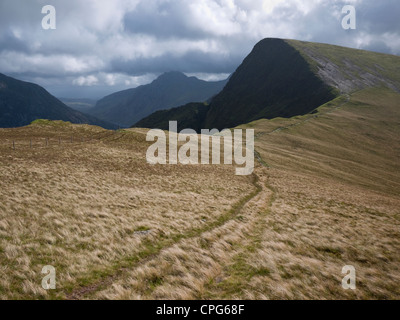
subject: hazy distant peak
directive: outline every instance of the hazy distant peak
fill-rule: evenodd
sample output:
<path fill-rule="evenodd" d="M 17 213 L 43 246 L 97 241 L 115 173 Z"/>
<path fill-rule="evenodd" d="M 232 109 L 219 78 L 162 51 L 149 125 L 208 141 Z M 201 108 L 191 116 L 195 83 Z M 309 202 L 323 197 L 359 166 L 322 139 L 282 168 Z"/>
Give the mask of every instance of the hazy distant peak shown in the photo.
<path fill-rule="evenodd" d="M 124 126 L 130 126 L 140 120 L 156 111 L 168 109 L 192 102 L 202 102 L 207 101 L 221 91 L 226 83 L 226 81 L 209 82 L 193 77 L 188 77 L 184 73 L 176 71 L 170 71 L 161 75 L 151 83 L 137 88 L 114 93 L 114 94 L 107 96 L 97 102 L 96 106 L 87 112 L 99 118 Z"/>
<path fill-rule="evenodd" d="M 168 71 L 170 72 L 166 72 L 159 76 L 159 77 L 154 81 L 176 80 L 185 80 L 188 78 L 184 73 L 176 71 Z"/>

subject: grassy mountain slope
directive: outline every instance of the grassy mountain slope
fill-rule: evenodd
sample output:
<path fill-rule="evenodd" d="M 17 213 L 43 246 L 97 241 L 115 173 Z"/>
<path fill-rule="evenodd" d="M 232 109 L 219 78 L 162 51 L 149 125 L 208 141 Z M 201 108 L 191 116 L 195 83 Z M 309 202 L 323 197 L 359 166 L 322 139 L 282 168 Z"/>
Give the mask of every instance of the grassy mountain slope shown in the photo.
<path fill-rule="evenodd" d="M 0 129 L 0 265 L 3 274 L 0 283 L 0 299 L 36 297 L 38 299 L 70 296 L 83 283 L 93 283 L 144 258 L 148 258 L 180 240 L 192 237 L 222 225 L 233 217 L 232 205 L 240 198 L 252 193 L 255 188 L 250 177 L 235 177 L 233 166 L 153 166 L 146 163 L 146 152 L 150 144 L 145 141 L 146 132 L 142 130 L 128 130 L 110 131 L 97 127 L 85 125 L 75 125 L 57 121 L 53 122 L 38 122 L 23 128 Z M 49 264 L 57 269 L 57 290 L 44 291 L 38 281 L 42 267 Z M 229 186 L 225 186 L 228 180 L 233 183 Z M 15 151 L 11 146 L 15 140 Z"/>
<path fill-rule="evenodd" d="M 39 119 L 45 119 L 69 121 L 73 123 L 84 123 L 101 126 L 105 128 L 114 129 L 117 127 L 105 121 L 100 120 L 92 116 L 81 113 L 68 107 L 56 98 L 50 94 L 43 88 L 35 84 L 17 80 L 7 76 L 0 74 L 0 127 L 18 127 L 28 125 L 33 121 Z"/>
<path fill-rule="evenodd" d="M 368 88 L 352 94 L 348 97 L 340 97 L 318 108 L 314 114 L 296 117 L 288 119 L 278 118 L 271 120 L 259 120 L 240 127 L 255 129 L 258 133 L 257 140 L 258 150 L 265 161 L 271 166 L 278 169 L 284 169 L 291 172 L 300 168 L 304 173 L 317 175 L 328 179 L 333 178 L 342 183 L 372 190 L 385 194 L 399 195 L 400 185 L 400 125 L 400 94 L 386 88 Z"/>
<path fill-rule="evenodd" d="M 296 48 L 310 64 L 312 68 L 323 81 L 329 85 L 337 89 L 341 93 L 348 93 L 371 87 L 386 87 L 400 93 L 400 57 L 396 56 L 368 51 L 348 48 L 332 45 L 317 43 L 305 42 L 294 40 L 286 40 L 286 42 Z"/>
<path fill-rule="evenodd" d="M 63 299 L 378 299 L 399 299 L 400 263 L 400 134 L 400 94 L 386 88 L 373 88 L 340 97 L 318 108 L 315 113 L 296 117 L 256 121 L 240 127 L 255 129 L 257 162 L 254 175 L 249 177 L 235 177 L 233 167 L 221 165 L 186 166 L 180 165 L 149 165 L 146 161 L 146 152 L 150 144 L 145 141 L 146 129 L 132 129 L 113 132 L 90 126 L 59 123 L 38 123 L 22 128 L 0 130 L 0 266 L 3 272 L 0 284 L 0 298 Z M 41 287 L 41 268 L 49 263 L 57 269 L 57 290 L 44 291 Z M 357 290 L 342 290 L 342 268 L 346 265 L 355 266 L 357 274 Z M 72 144 L 69 140 L 72 132 L 76 138 Z M 33 139 L 33 149 L 28 143 Z"/>
<path fill-rule="evenodd" d="M 115 93 L 100 100 L 94 108 L 90 110 L 90 113 L 99 118 L 127 127 L 131 126 L 142 119 L 156 111 L 175 107 L 186 104 L 190 102 L 203 102 L 215 95 L 222 90 L 227 81 L 209 82 L 203 81 L 193 77 L 188 77 L 182 73 L 178 72 L 169 72 L 162 75 L 150 84 L 127 90 Z"/>
<path fill-rule="evenodd" d="M 400 274 L 398 266 L 400 262 L 400 161 L 400 94 L 385 88 L 364 89 L 348 97 L 341 97 L 319 108 L 317 114 L 295 117 L 290 119 L 258 120 L 241 128 L 255 128 L 257 137 L 256 148 L 260 159 L 267 168 L 267 184 L 273 195 L 273 200 L 263 220 L 261 229 L 256 237 L 258 244 L 250 245 L 249 250 L 236 258 L 232 264 L 223 269 L 219 281 L 211 284 L 206 297 L 231 299 L 238 297 L 252 299 L 395 299 L 400 296 L 399 286 Z M 341 269 L 346 265 L 353 265 L 357 271 L 356 290 L 343 290 Z"/>

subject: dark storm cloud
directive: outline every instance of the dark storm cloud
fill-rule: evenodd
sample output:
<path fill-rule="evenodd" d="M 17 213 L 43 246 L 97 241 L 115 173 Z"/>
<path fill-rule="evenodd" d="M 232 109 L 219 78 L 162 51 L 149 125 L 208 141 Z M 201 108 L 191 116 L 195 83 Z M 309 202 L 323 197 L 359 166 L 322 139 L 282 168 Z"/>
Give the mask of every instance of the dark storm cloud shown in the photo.
<path fill-rule="evenodd" d="M 26 42 L 19 39 L 18 38 L 12 31 L 6 28 L 5 28 L 1 34 L 0 35 L 0 48 L 6 48 L 9 50 L 23 52 L 29 53 L 30 51 L 29 47 L 28 47 Z"/>
<path fill-rule="evenodd" d="M 187 16 L 187 11 L 184 9 L 179 1 L 173 2 L 167 2 L 158 4 L 151 1 L 146 1 L 138 4 L 138 6 L 132 11 L 127 13 L 124 17 L 124 23 L 125 31 L 132 33 L 137 33 L 166 38 L 176 38 L 199 39 L 204 38 L 208 34 L 205 32 L 195 27 L 197 26 L 192 26 Z"/>
<path fill-rule="evenodd" d="M 400 2 L 397 0 L 385 0 L 383 1 L 369 1 L 361 3 L 358 7 L 359 17 L 359 24 L 362 29 L 372 34 L 393 33 L 400 35 L 400 19 L 399 15 L 400 11 Z"/>
<path fill-rule="evenodd" d="M 232 56 L 234 55 L 227 56 L 216 53 L 207 53 L 199 51 L 191 51 L 179 56 L 168 53 L 158 57 L 150 58 L 143 57 L 127 61 L 115 60 L 111 61 L 111 71 L 134 75 L 141 75 L 147 73 L 151 73 L 158 74 L 171 71 L 178 71 L 186 73 L 198 73 L 223 74 L 230 73 L 238 67 L 242 61 L 242 56 L 240 55 Z"/>
<path fill-rule="evenodd" d="M 328 43 L 395 54 L 400 54 L 400 2 L 396 0 L 258 0 L 116 0 L 112 1 L 96 0 L 54 0 L 50 2 L 57 10 L 57 30 L 46 31 L 41 28 L 42 6 L 49 4 L 48 0 L 0 0 L 0 72 L 41 84 L 53 92 L 61 92 L 65 95 L 82 95 L 85 91 L 98 97 L 104 92 L 119 90 L 149 82 L 162 72 L 176 70 L 192 74 L 196 73 L 215 77 L 233 72 L 258 41 L 266 37 L 290 38 Z M 347 4 L 354 5 L 357 11 L 357 30 L 345 30 L 341 27 L 342 9 Z"/>

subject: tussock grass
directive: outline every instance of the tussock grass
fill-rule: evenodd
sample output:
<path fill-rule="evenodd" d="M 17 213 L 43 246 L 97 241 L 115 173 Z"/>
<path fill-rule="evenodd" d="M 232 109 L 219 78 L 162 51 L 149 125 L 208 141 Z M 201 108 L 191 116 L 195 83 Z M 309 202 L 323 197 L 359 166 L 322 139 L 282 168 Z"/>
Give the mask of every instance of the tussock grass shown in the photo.
<path fill-rule="evenodd" d="M 257 299 L 396 299 L 400 297 L 399 283 L 400 278 L 400 222 L 399 218 L 400 192 L 399 158 L 400 154 L 399 109 L 400 95 L 385 89 L 368 89 L 352 95 L 350 101 L 331 113 L 327 104 L 318 110 L 319 117 L 313 118 L 309 115 L 288 120 L 283 123 L 278 119 L 271 121 L 261 120 L 251 125 L 260 133 L 256 146 L 262 157 L 271 167 L 268 171 L 268 182 L 275 192 L 275 199 L 266 218 L 260 246 L 255 253 L 247 255 L 243 261 L 256 268 L 269 271 L 265 275 L 253 276 L 246 286 L 247 294 L 229 294 L 229 298 L 235 297 Z M 357 269 L 357 291 L 346 291 L 341 288 L 341 268 L 346 265 L 353 265 Z M 285 129 L 278 132 L 269 129 L 278 125 Z M 239 278 L 234 283 L 241 283 Z"/>
<path fill-rule="evenodd" d="M 54 126 L 34 124 L 25 128 L 0 130 L 0 261 L 4 271 L 0 285 L 0 298 L 30 298 L 34 299 L 53 298 L 64 298 L 77 288 L 89 285 L 111 275 L 135 261 L 159 251 L 164 244 L 170 244 L 181 236 L 202 228 L 207 224 L 217 223 L 230 210 L 237 199 L 252 192 L 253 187 L 249 178 L 235 177 L 233 166 L 152 166 L 147 164 L 145 157 L 148 144 L 140 130 L 108 131 L 95 127 L 74 125 Z M 52 265 L 56 268 L 58 290 L 46 292 L 41 287 L 41 268 L 45 265 Z M 13 139 L 18 147 L 13 151 L 10 145 Z M 49 138 L 49 145 L 37 144 Z M 29 145 L 30 138 L 35 141 L 32 150 Z M 72 134 L 74 138 L 72 143 L 68 140 Z M 138 232 L 152 230 L 147 234 Z M 62 144 L 57 143 L 61 135 Z M 83 143 L 79 137 L 86 138 Z M 228 180 L 235 183 L 226 184 Z"/>
<path fill-rule="evenodd" d="M 256 158 L 259 162 L 252 177 L 236 177 L 232 166 L 149 166 L 145 160 L 147 146 L 144 129 L 109 131 L 96 127 L 72 125 L 55 126 L 34 124 L 25 128 L 0 129 L 0 298 L 5 299 L 255 299 L 398 299 L 400 274 L 400 175 L 399 94 L 383 89 L 376 88 L 355 93 L 349 98 L 341 97 L 321 107 L 311 114 L 290 119 L 259 120 L 248 125 L 256 131 Z M 41 267 L 52 264 L 57 270 L 57 290 L 49 292 L 41 289 Z M 342 267 L 353 264 L 357 272 L 357 291 L 342 290 Z M 16 149 L 12 150 L 12 141 L 16 141 Z M 47 146 L 42 142 L 47 138 L 50 142 Z"/>

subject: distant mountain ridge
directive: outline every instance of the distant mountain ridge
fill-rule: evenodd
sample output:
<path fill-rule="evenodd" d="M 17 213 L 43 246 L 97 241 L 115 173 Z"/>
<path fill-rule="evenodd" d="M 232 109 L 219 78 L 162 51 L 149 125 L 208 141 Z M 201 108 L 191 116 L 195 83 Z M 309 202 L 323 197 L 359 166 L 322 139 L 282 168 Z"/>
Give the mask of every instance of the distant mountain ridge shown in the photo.
<path fill-rule="evenodd" d="M 200 132 L 204 127 L 204 121 L 206 117 L 209 110 L 209 105 L 202 103 L 190 103 L 183 106 L 174 108 L 167 110 L 162 110 L 158 111 L 136 123 L 133 127 L 150 128 L 155 128 L 165 130 L 169 130 L 169 121 L 177 121 L 177 126 L 178 132 L 188 128 L 195 130 L 196 132 Z"/>
<path fill-rule="evenodd" d="M 78 111 L 71 109 L 40 86 L 32 83 L 21 81 L 0 73 L 0 127 L 6 128 L 13 127 L 19 127 L 28 125 L 33 121 L 39 119 L 58 120 L 69 121 L 78 124 L 86 124 L 97 125 L 107 129 L 117 129 L 115 125 L 98 119 L 92 116 L 84 114 Z"/>
<path fill-rule="evenodd" d="M 256 44 L 252 51 L 233 74 L 222 91 L 211 100 L 206 112 L 202 104 L 191 104 L 187 111 L 184 106 L 169 110 L 159 112 L 148 117 L 135 124 L 135 127 L 143 127 L 169 129 L 164 125 L 170 120 L 181 120 L 191 128 L 220 129 L 229 128 L 264 118 L 269 119 L 280 117 L 286 118 L 309 113 L 324 104 L 341 95 L 367 88 L 383 86 L 400 93 L 400 57 L 396 56 L 336 46 L 332 45 L 281 39 L 267 38 Z M 203 114 L 203 118 L 199 119 L 198 114 Z M 187 120 L 192 118 L 192 123 Z"/>
<path fill-rule="evenodd" d="M 180 72 L 167 72 L 159 77 L 150 84 L 112 94 L 104 98 L 97 102 L 96 106 L 87 112 L 101 119 L 109 121 L 122 126 L 128 127 L 156 111 L 168 109 L 192 102 L 204 102 L 211 98 L 222 90 L 226 84 L 227 80 L 212 82 L 203 81 L 195 77 L 189 77 Z"/>

